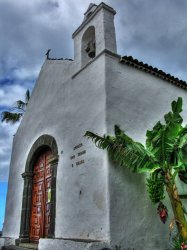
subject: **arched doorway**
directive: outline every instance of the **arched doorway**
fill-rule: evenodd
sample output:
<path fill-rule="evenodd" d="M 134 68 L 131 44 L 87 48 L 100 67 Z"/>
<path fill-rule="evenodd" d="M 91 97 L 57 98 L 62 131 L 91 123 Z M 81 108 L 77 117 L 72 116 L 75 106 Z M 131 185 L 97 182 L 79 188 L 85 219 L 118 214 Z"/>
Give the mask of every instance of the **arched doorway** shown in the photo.
<path fill-rule="evenodd" d="M 57 145 L 55 140 L 52 136 L 48 135 L 43 135 L 37 139 L 31 148 L 26 163 L 25 171 L 22 175 L 24 182 L 23 197 L 22 204 L 21 221 L 20 234 L 19 238 L 16 242 L 38 242 L 40 238 L 53 238 L 55 233 L 55 222 L 56 194 L 56 177 L 58 161 L 58 150 Z"/>
<path fill-rule="evenodd" d="M 36 161 L 34 165 L 33 175 L 32 194 L 31 214 L 30 217 L 30 230 L 29 237 L 31 242 L 38 242 L 40 238 L 44 238 L 48 237 L 50 228 L 51 214 L 51 193 L 52 171 L 52 167 L 50 163 L 50 159 L 54 157 L 51 150 L 49 149 L 45 149 L 47 150 L 41 152 Z"/>

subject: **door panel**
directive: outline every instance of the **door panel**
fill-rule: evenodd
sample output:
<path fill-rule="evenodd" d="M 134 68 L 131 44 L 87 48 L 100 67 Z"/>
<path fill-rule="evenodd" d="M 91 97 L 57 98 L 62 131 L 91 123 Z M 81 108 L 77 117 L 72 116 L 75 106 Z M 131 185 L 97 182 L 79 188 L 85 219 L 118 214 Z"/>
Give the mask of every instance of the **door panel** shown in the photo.
<path fill-rule="evenodd" d="M 50 225 L 51 209 L 51 184 L 52 172 L 50 164 L 48 162 L 52 155 L 51 151 L 46 151 L 39 156 L 34 166 L 33 184 L 32 193 L 31 217 L 30 222 L 30 241 L 33 242 L 38 242 L 40 237 L 41 238 L 49 236 L 48 235 Z"/>

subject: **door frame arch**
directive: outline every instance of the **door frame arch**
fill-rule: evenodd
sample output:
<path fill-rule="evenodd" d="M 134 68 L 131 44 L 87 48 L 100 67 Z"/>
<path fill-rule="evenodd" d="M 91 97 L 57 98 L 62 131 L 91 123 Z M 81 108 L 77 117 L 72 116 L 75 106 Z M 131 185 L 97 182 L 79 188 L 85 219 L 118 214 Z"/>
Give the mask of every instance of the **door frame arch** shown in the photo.
<path fill-rule="evenodd" d="M 55 137 L 53 137 L 49 135 L 45 134 L 41 136 L 36 140 L 31 148 L 27 158 L 25 169 L 25 171 L 22 175 L 22 176 L 24 180 L 24 184 L 22 202 L 21 220 L 20 231 L 19 240 L 18 238 L 17 243 L 22 242 L 28 242 L 30 241 L 29 237 L 30 227 L 30 218 L 32 199 L 32 188 L 33 176 L 34 164 L 37 158 L 42 151 L 46 149 L 51 149 L 53 156 L 54 157 L 50 159 L 50 163 L 52 167 L 52 171 L 51 194 L 51 222 L 49 231 L 48 238 L 54 238 L 55 236 L 55 226 L 56 204 L 56 179 L 58 160 L 58 149 L 57 144 L 54 138 Z"/>

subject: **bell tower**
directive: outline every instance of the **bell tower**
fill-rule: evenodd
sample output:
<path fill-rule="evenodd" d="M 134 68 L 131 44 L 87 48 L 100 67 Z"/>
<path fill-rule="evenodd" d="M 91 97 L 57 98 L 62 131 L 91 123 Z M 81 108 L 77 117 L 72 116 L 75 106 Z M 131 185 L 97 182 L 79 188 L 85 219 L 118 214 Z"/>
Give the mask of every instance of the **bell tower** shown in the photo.
<path fill-rule="evenodd" d="M 102 52 L 105 50 L 108 50 L 114 53 L 117 53 L 116 44 L 116 39 L 114 23 L 114 16 L 116 13 L 114 9 L 104 3 L 98 5 L 90 4 L 87 10 L 84 14 L 84 18 L 82 23 L 73 34 L 72 36 L 74 40 L 74 59 L 77 69 L 81 69 L 88 63 L 98 56 Z"/>

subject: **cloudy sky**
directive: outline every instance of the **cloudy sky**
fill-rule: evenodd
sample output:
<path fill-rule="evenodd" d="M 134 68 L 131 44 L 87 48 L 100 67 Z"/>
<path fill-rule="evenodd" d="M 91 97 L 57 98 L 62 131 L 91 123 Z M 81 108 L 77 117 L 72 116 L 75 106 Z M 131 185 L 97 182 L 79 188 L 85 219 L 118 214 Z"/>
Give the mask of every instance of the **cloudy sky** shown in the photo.
<path fill-rule="evenodd" d="M 83 19 L 83 15 L 90 3 L 90 0 L 34 0 L 30 1 L 20 0 L 0 0 L 0 107 L 0 112 L 13 105 L 17 99 L 23 99 L 26 89 L 32 90 L 38 74 L 45 59 L 45 54 L 47 49 L 51 49 L 51 57 L 64 58 L 73 58 L 73 42 L 71 36 L 74 31 L 81 23 Z M 187 0 L 107 0 L 104 2 L 113 7 L 117 12 L 115 20 L 118 54 L 125 55 L 130 55 L 137 59 L 149 64 L 186 81 L 187 81 Z M 3 184 L 3 190 L 6 190 L 5 186 L 8 179 L 8 173 L 13 135 L 14 135 L 18 125 L 8 125 L 0 122 L 0 185 Z M 98 4 L 101 1 L 95 0 L 94 3 Z M 1 211 L 4 205 L 0 203 Z"/>

